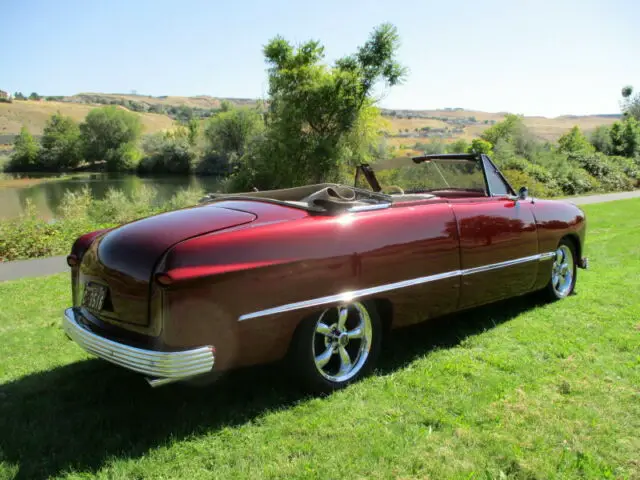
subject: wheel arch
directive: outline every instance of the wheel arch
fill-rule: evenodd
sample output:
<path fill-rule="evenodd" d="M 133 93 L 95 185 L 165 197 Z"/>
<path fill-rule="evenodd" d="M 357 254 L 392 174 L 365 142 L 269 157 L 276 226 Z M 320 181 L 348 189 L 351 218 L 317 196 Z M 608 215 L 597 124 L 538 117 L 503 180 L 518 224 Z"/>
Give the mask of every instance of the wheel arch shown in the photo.
<path fill-rule="evenodd" d="M 563 236 L 561 240 L 566 239 L 572 243 L 576 257 L 576 262 L 579 262 L 579 259 L 582 258 L 582 246 L 579 237 L 577 233 L 570 233 Z"/>

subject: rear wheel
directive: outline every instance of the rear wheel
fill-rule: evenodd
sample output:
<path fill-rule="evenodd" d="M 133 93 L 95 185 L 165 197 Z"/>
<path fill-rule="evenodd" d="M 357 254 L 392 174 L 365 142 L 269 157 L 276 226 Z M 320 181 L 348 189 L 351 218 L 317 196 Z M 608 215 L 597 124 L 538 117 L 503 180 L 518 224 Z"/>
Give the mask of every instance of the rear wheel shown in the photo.
<path fill-rule="evenodd" d="M 564 298 L 570 295 L 574 291 L 577 275 L 576 253 L 573 243 L 567 239 L 562 239 L 556 251 L 551 273 L 551 277 L 546 289 L 547 296 L 552 300 L 556 300 Z"/>
<path fill-rule="evenodd" d="M 353 302 L 324 310 L 318 315 L 303 321 L 296 332 L 293 341 L 290 360 L 294 363 L 296 374 L 309 390 L 319 393 L 329 393 L 360 379 L 371 371 L 379 353 L 381 342 L 381 322 L 373 303 L 365 302 Z"/>

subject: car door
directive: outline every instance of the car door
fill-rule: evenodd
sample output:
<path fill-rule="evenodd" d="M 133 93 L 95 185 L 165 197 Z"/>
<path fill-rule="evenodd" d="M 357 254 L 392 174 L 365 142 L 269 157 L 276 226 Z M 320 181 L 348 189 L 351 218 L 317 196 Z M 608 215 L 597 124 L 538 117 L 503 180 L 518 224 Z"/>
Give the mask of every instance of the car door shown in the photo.
<path fill-rule="evenodd" d="M 511 188 L 506 183 L 491 162 L 483 158 L 488 195 L 483 197 L 463 198 L 450 200 L 459 230 L 461 274 L 460 308 L 465 308 L 525 293 L 533 287 L 538 269 L 538 246 L 536 225 L 530 200 L 517 200 Z"/>

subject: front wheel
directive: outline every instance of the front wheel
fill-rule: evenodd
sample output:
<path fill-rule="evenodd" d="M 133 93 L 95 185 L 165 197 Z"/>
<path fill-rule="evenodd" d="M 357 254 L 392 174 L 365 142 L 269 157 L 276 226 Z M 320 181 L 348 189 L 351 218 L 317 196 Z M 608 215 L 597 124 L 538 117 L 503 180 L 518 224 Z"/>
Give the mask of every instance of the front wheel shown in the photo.
<path fill-rule="evenodd" d="M 368 302 L 354 302 L 327 309 L 316 316 L 303 321 L 296 332 L 293 341 L 290 360 L 294 365 L 297 376 L 311 391 L 319 393 L 329 393 L 360 379 L 371 371 L 378 356 L 381 344 L 381 322 L 374 305 Z"/>
<path fill-rule="evenodd" d="M 566 239 L 563 239 L 556 250 L 551 273 L 551 277 L 546 289 L 547 296 L 552 300 L 556 300 L 564 298 L 570 295 L 574 291 L 577 275 L 576 253 L 572 242 Z"/>

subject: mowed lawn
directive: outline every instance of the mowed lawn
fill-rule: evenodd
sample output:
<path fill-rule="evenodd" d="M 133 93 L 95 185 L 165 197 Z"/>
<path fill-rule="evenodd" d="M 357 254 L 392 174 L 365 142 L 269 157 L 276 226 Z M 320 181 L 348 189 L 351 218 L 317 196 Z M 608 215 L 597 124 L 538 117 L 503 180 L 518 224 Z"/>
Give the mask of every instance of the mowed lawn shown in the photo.
<path fill-rule="evenodd" d="M 304 396 L 281 374 L 287 365 L 256 368 L 230 374 L 212 387 L 200 388 L 176 385 L 151 390 L 141 377 L 87 356 L 63 336 L 59 327 L 61 310 L 70 302 L 67 275 L 0 283 L 0 478 L 188 478 L 368 478 L 497 479 L 640 478 L 640 199 L 588 206 L 587 252 L 592 263 L 589 272 L 579 271 L 577 294 L 559 303 L 543 304 L 534 295 L 511 300 L 394 333 L 389 338 L 376 375 L 324 399 Z"/>

